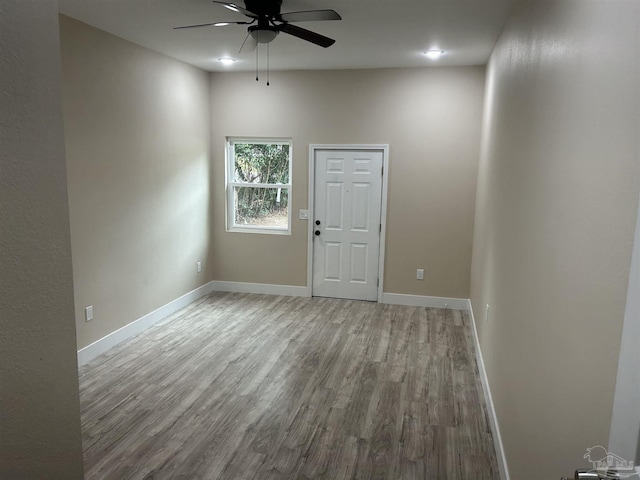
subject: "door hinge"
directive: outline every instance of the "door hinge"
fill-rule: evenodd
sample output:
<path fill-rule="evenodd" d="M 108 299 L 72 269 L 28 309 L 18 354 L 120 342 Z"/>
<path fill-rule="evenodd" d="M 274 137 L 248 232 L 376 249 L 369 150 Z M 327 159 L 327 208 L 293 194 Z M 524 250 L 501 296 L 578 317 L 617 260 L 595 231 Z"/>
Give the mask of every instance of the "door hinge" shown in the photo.
<path fill-rule="evenodd" d="M 380 280 L 378 277 L 377 282 L 377 286 L 378 288 L 380 284 Z"/>
<path fill-rule="evenodd" d="M 382 166 L 381 171 L 381 176 L 385 175 L 384 174 L 384 166 Z"/>
<path fill-rule="evenodd" d="M 380 234 L 382 230 L 382 226 L 380 223 L 379 228 L 379 229 Z"/>

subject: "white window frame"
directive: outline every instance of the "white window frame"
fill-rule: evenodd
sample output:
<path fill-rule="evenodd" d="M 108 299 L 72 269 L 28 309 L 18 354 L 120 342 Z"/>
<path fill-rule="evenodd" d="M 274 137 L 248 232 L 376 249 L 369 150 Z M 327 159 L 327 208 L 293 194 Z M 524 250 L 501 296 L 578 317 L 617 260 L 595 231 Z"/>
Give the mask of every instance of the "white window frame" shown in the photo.
<path fill-rule="evenodd" d="M 226 232 L 232 232 L 251 233 L 285 235 L 291 235 L 292 209 L 292 180 L 293 144 L 291 138 L 239 137 L 227 137 L 225 147 L 225 170 L 226 192 Z M 234 176 L 234 160 L 235 144 L 243 144 L 241 143 L 260 144 L 289 144 L 289 182 L 285 184 L 259 183 L 252 183 L 236 182 Z M 235 223 L 235 204 L 234 193 L 236 187 L 259 188 L 281 188 L 287 191 L 288 204 L 287 205 L 287 228 L 263 226 L 239 225 Z"/>

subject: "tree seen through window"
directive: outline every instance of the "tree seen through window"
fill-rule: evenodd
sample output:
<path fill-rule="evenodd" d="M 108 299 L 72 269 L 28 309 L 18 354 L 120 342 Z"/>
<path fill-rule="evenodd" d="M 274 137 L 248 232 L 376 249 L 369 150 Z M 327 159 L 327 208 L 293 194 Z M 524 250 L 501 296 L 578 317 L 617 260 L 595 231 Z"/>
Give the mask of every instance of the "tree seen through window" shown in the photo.
<path fill-rule="evenodd" d="M 289 220 L 290 168 L 290 143 L 267 143 L 233 142 L 233 196 L 234 210 L 233 226 L 238 227 L 249 226 L 287 229 Z"/>

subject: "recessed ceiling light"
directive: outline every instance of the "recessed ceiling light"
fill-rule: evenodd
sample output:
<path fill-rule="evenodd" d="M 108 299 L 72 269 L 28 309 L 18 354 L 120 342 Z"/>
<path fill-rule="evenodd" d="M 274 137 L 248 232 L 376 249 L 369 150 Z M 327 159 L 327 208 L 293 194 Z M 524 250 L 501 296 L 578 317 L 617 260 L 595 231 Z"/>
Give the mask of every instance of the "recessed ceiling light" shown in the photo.
<path fill-rule="evenodd" d="M 232 58 L 227 57 L 223 57 L 218 59 L 219 62 L 226 66 L 232 65 L 236 60 Z"/>
<path fill-rule="evenodd" d="M 425 52 L 424 53 L 428 58 L 433 59 L 437 59 L 445 53 L 443 50 L 433 49 Z"/>

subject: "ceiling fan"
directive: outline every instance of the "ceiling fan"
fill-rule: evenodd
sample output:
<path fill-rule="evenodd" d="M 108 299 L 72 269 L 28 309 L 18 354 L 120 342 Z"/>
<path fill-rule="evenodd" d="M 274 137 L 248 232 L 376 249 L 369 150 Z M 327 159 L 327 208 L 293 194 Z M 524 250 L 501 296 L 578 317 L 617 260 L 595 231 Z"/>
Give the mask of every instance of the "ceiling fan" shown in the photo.
<path fill-rule="evenodd" d="M 291 24 L 297 22 L 314 21 L 341 20 L 341 16 L 333 10 L 327 9 L 281 13 L 282 0 L 244 0 L 245 8 L 233 3 L 213 0 L 213 3 L 221 4 L 228 9 L 242 14 L 249 18 L 249 21 L 241 21 L 219 22 L 181 26 L 173 29 L 185 29 L 211 26 L 218 27 L 230 25 L 249 25 L 247 34 L 239 52 L 254 51 L 259 43 L 269 43 L 274 40 L 279 33 L 283 32 L 325 48 L 334 44 L 335 40 L 304 28 Z"/>

